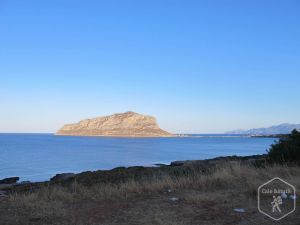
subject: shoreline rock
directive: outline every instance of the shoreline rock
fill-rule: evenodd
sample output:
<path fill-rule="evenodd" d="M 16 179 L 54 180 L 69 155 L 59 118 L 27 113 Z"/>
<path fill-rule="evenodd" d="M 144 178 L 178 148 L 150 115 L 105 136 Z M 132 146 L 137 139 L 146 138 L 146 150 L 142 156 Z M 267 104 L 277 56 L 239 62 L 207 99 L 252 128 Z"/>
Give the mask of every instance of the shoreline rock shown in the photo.
<path fill-rule="evenodd" d="M 18 182 L 20 178 L 18 177 L 10 177 L 8 178 L 7 178 L 0 180 L 0 185 L 5 184 L 14 184 Z"/>
<path fill-rule="evenodd" d="M 76 174 L 74 173 L 63 173 L 61 174 L 57 174 L 49 180 L 51 181 L 49 182 L 61 182 L 75 177 Z"/>
<path fill-rule="evenodd" d="M 266 165 L 266 155 L 255 155 L 251 156 L 245 156 L 241 157 L 237 156 L 219 157 L 211 159 L 199 160 L 190 160 L 176 161 L 172 162 L 168 165 L 164 165 L 149 167 L 138 166 L 128 167 L 119 167 L 109 170 L 86 171 L 77 174 L 73 173 L 67 173 L 57 174 L 48 181 L 40 182 L 32 182 L 9 184 L 3 184 L 4 186 L 0 189 L 8 192 L 12 191 L 21 192 L 32 191 L 48 185 L 68 185 L 75 181 L 80 184 L 88 186 L 98 183 L 107 183 L 116 184 L 124 182 L 127 180 L 132 179 L 142 180 L 148 177 L 151 177 L 157 173 L 174 174 L 183 174 L 195 169 L 203 173 L 203 174 L 210 173 L 221 166 L 228 165 L 250 165 L 262 167 Z"/>

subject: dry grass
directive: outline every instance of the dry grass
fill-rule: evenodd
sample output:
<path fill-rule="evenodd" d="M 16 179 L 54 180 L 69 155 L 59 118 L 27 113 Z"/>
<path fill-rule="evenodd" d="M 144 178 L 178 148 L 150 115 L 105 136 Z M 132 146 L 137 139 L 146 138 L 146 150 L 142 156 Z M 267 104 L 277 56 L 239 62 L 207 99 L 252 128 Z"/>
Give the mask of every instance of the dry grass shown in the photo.
<path fill-rule="evenodd" d="M 210 173 L 204 174 L 196 170 L 192 170 L 187 174 L 178 176 L 159 173 L 141 180 L 132 179 L 116 184 L 95 184 L 88 187 L 76 182 L 65 187 L 57 185 L 48 186 L 30 193 L 12 193 L 6 201 L 0 200 L 0 217 L 2 225 L 33 224 L 120 224 L 171 224 L 175 225 L 184 224 L 244 224 L 252 218 L 251 223 L 255 224 L 254 215 L 258 215 L 256 211 L 256 197 L 257 187 L 273 177 L 281 177 L 296 186 L 300 187 L 300 168 L 276 166 L 264 168 L 258 168 L 236 164 L 219 168 Z M 241 216 L 231 212 L 234 207 L 240 207 L 249 209 L 249 213 Z M 175 196 L 179 198 L 179 202 L 172 202 L 168 199 Z M 290 224 L 286 220 L 284 224 Z M 265 220 L 263 224 L 268 224 Z"/>

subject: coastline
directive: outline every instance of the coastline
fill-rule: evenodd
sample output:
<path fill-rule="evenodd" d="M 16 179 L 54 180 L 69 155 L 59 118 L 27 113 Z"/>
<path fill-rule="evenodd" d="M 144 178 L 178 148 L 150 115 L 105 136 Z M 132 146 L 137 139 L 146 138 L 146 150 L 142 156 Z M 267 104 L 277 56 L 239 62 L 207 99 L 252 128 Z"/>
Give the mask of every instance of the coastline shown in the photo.
<path fill-rule="evenodd" d="M 118 167 L 111 170 L 89 171 L 77 174 L 58 174 L 49 181 L 45 182 L 14 184 L 0 189 L 0 208 L 1 222 L 6 225 L 21 225 L 26 224 L 49 225 L 94 225 L 98 224 L 113 225 L 125 225 L 132 224 L 147 225 L 151 224 L 164 225 L 211 224 L 221 225 L 230 224 L 261 224 L 272 225 L 257 211 L 257 188 L 264 183 L 275 177 L 281 177 L 296 186 L 300 185 L 299 175 L 300 167 L 291 165 L 285 166 L 267 164 L 267 155 L 253 155 L 243 157 L 233 156 L 216 158 L 205 160 L 175 161 L 168 165 L 161 165 L 157 167 Z M 284 221 L 285 225 L 297 224 L 300 218 L 299 214 L 295 213 Z M 296 207 L 300 205 L 299 200 Z"/>
<path fill-rule="evenodd" d="M 23 135 L 7 134 L 10 136 L 0 135 L 0 142 L 5 145 L 7 149 L 12 149 L 12 151 L 2 151 L 3 161 L 2 168 L 9 168 L 1 173 L 0 180 L 7 177 L 18 176 L 24 181 L 45 181 L 51 178 L 57 173 L 79 173 L 84 171 L 109 170 L 119 166 L 150 166 L 154 164 L 169 164 L 174 160 L 209 159 L 216 157 L 235 155 L 242 156 L 249 155 L 264 154 L 266 149 L 274 142 L 274 139 L 267 140 L 246 138 L 224 138 L 219 135 L 215 137 L 206 138 L 206 133 L 200 138 L 194 136 L 173 138 L 130 138 L 108 137 L 89 137 L 55 136 L 51 134 L 34 135 L 30 134 Z M 10 146 L 13 141 L 25 145 Z M 15 165 L 13 171 L 10 165 Z"/>
<path fill-rule="evenodd" d="M 261 155 L 241 156 L 231 156 L 217 157 L 209 159 L 197 160 L 185 160 L 173 161 L 168 164 L 162 164 L 158 163 L 151 166 L 139 166 L 121 167 L 117 167 L 107 170 L 84 171 L 79 173 L 59 173 L 52 177 L 48 180 L 35 182 L 27 181 L 18 182 L 19 177 L 8 177 L 0 180 L 0 190 L 10 191 L 15 190 L 22 190 L 23 188 L 27 189 L 42 185 L 54 184 L 59 183 L 70 183 L 74 181 L 82 180 L 86 180 L 91 175 L 95 180 L 102 179 L 101 177 L 106 177 L 110 182 L 112 179 L 107 177 L 109 176 L 114 177 L 118 172 L 122 171 L 123 174 L 130 174 L 138 177 L 142 177 L 143 173 L 139 174 L 140 171 L 147 171 L 153 173 L 158 173 L 162 171 L 168 171 L 184 169 L 186 167 L 192 166 L 201 167 L 203 171 L 207 172 L 221 166 L 239 163 L 245 165 L 258 165 L 260 166 L 266 163 L 267 157 L 266 153 Z M 11 183 L 3 183 L 4 180 L 10 180 L 12 179 L 16 179 L 16 181 Z M 106 182 L 105 179 L 102 181 Z M 115 180 L 117 182 L 119 181 Z"/>

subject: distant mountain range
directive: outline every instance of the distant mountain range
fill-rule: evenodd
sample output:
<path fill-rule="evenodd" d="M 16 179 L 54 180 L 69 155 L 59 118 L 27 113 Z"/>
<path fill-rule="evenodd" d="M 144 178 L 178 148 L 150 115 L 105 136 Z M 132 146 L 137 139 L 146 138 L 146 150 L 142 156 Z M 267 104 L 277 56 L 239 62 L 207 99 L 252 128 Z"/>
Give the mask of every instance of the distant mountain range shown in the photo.
<path fill-rule="evenodd" d="M 247 130 L 237 130 L 226 132 L 226 134 L 233 134 L 250 135 L 270 135 L 283 134 L 287 134 L 291 132 L 291 131 L 295 129 L 300 130 L 300 124 L 291 124 L 285 123 L 279 125 L 273 126 L 266 128 L 258 128 Z"/>

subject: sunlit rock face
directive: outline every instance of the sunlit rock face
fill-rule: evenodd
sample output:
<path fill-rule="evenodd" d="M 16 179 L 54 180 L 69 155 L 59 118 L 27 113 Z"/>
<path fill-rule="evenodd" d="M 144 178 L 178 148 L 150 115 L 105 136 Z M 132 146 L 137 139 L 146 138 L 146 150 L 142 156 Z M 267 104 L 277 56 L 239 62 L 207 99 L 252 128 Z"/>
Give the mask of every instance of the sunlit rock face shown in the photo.
<path fill-rule="evenodd" d="M 94 118 L 92 119 L 86 119 L 81 121 L 77 123 L 64 125 L 56 134 L 59 135 L 82 136 L 109 136 L 132 137 L 170 137 L 175 135 L 161 129 L 158 125 L 155 118 L 151 116 L 142 115 L 134 112 L 126 112 L 124 113 L 119 113 L 108 116 Z"/>

